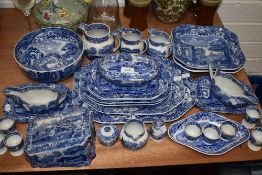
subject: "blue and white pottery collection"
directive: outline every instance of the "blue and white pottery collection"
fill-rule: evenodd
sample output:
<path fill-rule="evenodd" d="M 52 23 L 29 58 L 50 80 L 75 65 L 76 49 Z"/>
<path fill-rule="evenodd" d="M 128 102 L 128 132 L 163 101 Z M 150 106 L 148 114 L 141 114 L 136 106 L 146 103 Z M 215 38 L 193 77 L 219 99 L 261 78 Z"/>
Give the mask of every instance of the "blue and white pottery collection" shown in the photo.
<path fill-rule="evenodd" d="M 19 156 L 23 154 L 24 152 L 24 142 L 22 137 L 21 134 L 15 131 L 13 132 L 11 132 L 6 135 L 5 136 L 4 143 L 7 148 L 10 152 L 11 155 L 14 156 Z"/>
<path fill-rule="evenodd" d="M 108 54 L 110 54 L 118 50 L 119 45 L 118 44 L 115 48 L 115 42 L 113 36 L 117 36 L 115 37 L 118 38 L 117 34 L 111 33 L 110 27 L 103 23 L 97 23 L 85 24 L 83 23 L 79 25 L 79 28 L 83 31 L 84 35 L 83 42 L 84 42 L 84 46 L 85 54 L 90 58 L 95 58 L 100 56 L 104 56 Z"/>
<path fill-rule="evenodd" d="M 97 137 L 99 141 L 102 145 L 109 146 L 111 146 L 116 143 L 117 140 L 119 136 L 119 130 L 117 126 L 113 124 L 107 123 L 105 123 L 101 125 L 97 131 Z"/>
<path fill-rule="evenodd" d="M 150 136 L 152 140 L 156 141 L 160 141 L 165 137 L 167 130 L 167 126 L 166 128 L 165 123 L 163 119 L 159 118 L 160 119 L 157 119 L 153 122 L 151 127 L 150 130 Z"/>
<path fill-rule="evenodd" d="M 200 26 L 188 24 L 184 24 L 177 27 L 172 30 L 173 44 L 172 42 L 173 50 L 173 58 L 175 62 L 180 64 L 188 69 L 193 72 L 197 71 L 202 72 L 208 72 L 208 67 L 211 62 L 216 68 L 219 68 L 223 71 L 230 71 L 235 72 L 241 69 L 244 65 L 245 61 L 245 57 L 240 47 L 237 35 L 227 29 L 223 27 L 207 26 Z"/>
<path fill-rule="evenodd" d="M 26 35 L 20 39 L 16 45 L 14 50 L 14 54 L 15 60 L 20 67 L 24 70 L 29 77 L 37 81 L 44 82 L 56 82 L 66 78 L 72 74 L 81 66 L 82 60 L 82 55 L 84 51 L 83 41 L 80 36 L 76 33 L 68 29 L 60 27 L 50 27 L 46 28 L 42 28 L 34 31 Z"/>
<path fill-rule="evenodd" d="M 124 147 L 131 150 L 138 150 L 145 146 L 146 142 L 147 144 L 148 137 L 148 133 L 146 128 L 143 122 L 139 120 L 135 119 L 130 119 L 132 120 L 128 120 L 123 127 L 120 133 L 120 139 Z"/>
<path fill-rule="evenodd" d="M 147 48 L 147 43 L 142 37 L 141 31 L 137 30 L 139 29 L 131 28 L 119 28 L 118 30 L 120 38 L 120 51 L 125 53 L 136 54 L 141 54 L 146 52 Z"/>
<path fill-rule="evenodd" d="M 93 130 L 94 130 L 91 116 L 85 110 L 77 109 L 76 110 L 64 111 L 60 113 L 53 114 L 49 116 L 40 117 L 30 122 L 27 129 L 27 133 L 24 147 L 27 158 L 30 162 L 33 167 L 52 167 L 56 166 L 65 167 L 77 167 L 82 166 L 89 165 L 96 154 L 95 153 L 94 135 Z"/>
<path fill-rule="evenodd" d="M 149 36 L 149 37 L 147 41 L 148 42 L 148 46 L 147 53 L 152 56 L 158 55 L 159 56 L 165 57 L 169 57 L 172 52 L 172 44 L 170 36 L 165 32 L 163 31 L 159 31 L 154 28 L 150 28 L 149 30 L 148 28 Z"/>
<path fill-rule="evenodd" d="M 225 153 L 229 151 L 235 147 L 243 143 L 249 139 L 249 134 L 250 136 L 248 129 L 243 125 L 234 121 L 217 114 L 209 112 L 198 112 L 171 125 L 168 130 L 168 134 L 169 136 L 173 141 L 186 146 L 201 153 L 208 155 L 220 155 Z M 202 129 L 206 126 L 212 124 L 213 127 L 214 125 L 218 128 L 226 121 L 230 121 L 236 124 L 238 128 L 238 130 L 234 137 L 230 139 L 224 139 L 221 137 L 213 143 L 207 142 L 204 139 L 204 138 L 203 134 L 195 140 L 194 141 L 190 140 L 186 137 L 185 131 L 185 127 L 187 123 L 192 122 L 196 122 L 200 124 Z M 213 134 L 211 129 L 210 135 L 214 135 Z"/>
<path fill-rule="evenodd" d="M 240 48 L 237 36 L 226 28 L 210 26 L 181 25 L 173 29 L 171 34 L 152 28 L 148 30 L 149 36 L 147 40 L 143 39 L 140 31 L 133 28 L 121 28 L 113 33 L 105 23 L 93 23 L 91 24 L 81 24 L 77 27 L 82 30 L 82 38 L 76 33 L 68 29 L 57 27 L 42 28 L 29 33 L 19 40 L 14 49 L 14 57 L 19 66 L 33 79 L 43 83 L 26 83 L 16 87 L 8 87 L 4 89 L 6 97 L 3 107 L 4 117 L 0 117 L 0 155 L 5 153 L 8 148 L 14 156 L 18 156 L 24 153 L 33 167 L 76 167 L 89 165 L 95 157 L 95 134 L 93 122 L 102 123 L 96 132 L 97 138 L 102 145 L 110 146 L 116 143 L 119 137 L 124 147 L 131 150 L 138 150 L 146 146 L 149 134 L 153 141 L 161 141 L 165 136 L 167 131 L 170 138 L 174 141 L 207 155 L 219 155 L 225 153 L 249 139 L 249 131 L 245 126 L 217 114 L 206 112 L 200 112 L 187 117 L 174 123 L 167 129 L 165 123 L 177 120 L 195 105 L 206 111 L 239 114 L 247 114 L 245 119 L 246 123 L 256 124 L 261 117 L 261 111 L 257 108 L 258 117 L 253 117 L 247 110 L 258 103 L 258 99 L 250 87 L 228 74 L 219 71 L 230 73 L 239 71 L 245 63 L 245 58 Z M 262 143 L 262 133 L 261 128 L 255 128 L 252 132 L 248 144 L 251 150 L 260 150 Z M 22 136 L 15 131 L 15 124 L 17 122 L 28 122 L 28 126 L 24 146 Z M 61 84 L 51 83 L 65 79 L 74 73 L 73 91 Z M 210 76 L 204 76 L 193 80 L 189 72 L 210 72 Z M 82 56 L 84 52 L 87 57 L 93 59 L 90 63 L 81 67 L 82 61 Z M 145 123 L 152 123 L 148 134 Z M 120 132 L 116 124 L 124 124 Z M 214 75 L 211 65 L 218 70 Z M 173 60 L 166 59 L 173 53 Z M 114 54 L 118 49 L 120 53 Z"/>

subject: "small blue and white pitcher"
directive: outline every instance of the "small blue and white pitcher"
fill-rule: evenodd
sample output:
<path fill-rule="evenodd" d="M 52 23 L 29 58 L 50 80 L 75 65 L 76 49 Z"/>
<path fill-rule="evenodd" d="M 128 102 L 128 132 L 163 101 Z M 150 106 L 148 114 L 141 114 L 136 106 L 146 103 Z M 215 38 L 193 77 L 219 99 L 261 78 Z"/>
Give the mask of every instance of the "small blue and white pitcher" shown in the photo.
<path fill-rule="evenodd" d="M 147 44 L 145 40 L 143 39 L 142 38 L 141 32 L 137 29 L 131 28 L 121 28 L 118 30 L 120 33 L 121 42 L 120 47 L 120 51 L 125 53 L 136 54 L 142 54 L 146 52 L 147 48 Z"/>
<path fill-rule="evenodd" d="M 163 31 L 159 31 L 153 28 L 151 28 L 147 31 L 149 32 L 148 44 L 148 48 L 147 53 L 152 56 L 156 56 L 156 55 L 165 57 L 169 57 L 171 53 L 171 39 L 167 33 Z"/>
<path fill-rule="evenodd" d="M 115 43 L 113 36 L 117 36 L 115 37 L 119 40 L 117 34 L 111 33 L 109 26 L 103 23 L 100 23 L 84 24 L 83 23 L 79 25 L 79 28 L 84 32 L 85 36 L 85 38 L 83 38 L 83 41 L 85 49 L 85 53 L 88 57 L 93 58 L 101 56 L 106 56 L 104 55 L 110 54 L 117 51 L 119 47 L 119 43 L 118 45 L 114 47 Z"/>

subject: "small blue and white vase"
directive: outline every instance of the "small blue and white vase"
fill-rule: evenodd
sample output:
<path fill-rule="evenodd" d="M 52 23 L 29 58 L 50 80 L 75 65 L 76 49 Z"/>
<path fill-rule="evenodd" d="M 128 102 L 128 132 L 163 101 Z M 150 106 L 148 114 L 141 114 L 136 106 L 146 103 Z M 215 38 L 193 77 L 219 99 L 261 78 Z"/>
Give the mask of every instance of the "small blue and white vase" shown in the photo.
<path fill-rule="evenodd" d="M 10 133 L 5 136 L 4 143 L 6 147 L 7 147 L 10 152 L 12 156 L 19 156 L 23 154 L 24 152 L 24 147 L 23 149 L 24 143 L 22 136 L 17 132 L 12 132 Z"/>
<path fill-rule="evenodd" d="M 156 56 L 169 57 L 171 54 L 172 53 L 171 48 L 171 40 L 169 36 L 166 32 L 162 31 L 159 31 L 153 28 L 151 28 L 147 31 L 149 32 L 148 45 L 147 53 L 152 56 Z"/>
<path fill-rule="evenodd" d="M 165 137 L 167 130 L 167 126 L 166 128 L 165 124 L 164 120 L 163 120 L 159 118 L 159 119 L 154 120 L 150 129 L 150 136 L 152 140 L 156 141 L 160 141 Z"/>
<path fill-rule="evenodd" d="M 0 133 L 0 155 L 4 154 L 7 150 L 7 149 L 4 143 L 4 139 L 5 137 L 3 133 L 1 131 Z"/>
<path fill-rule="evenodd" d="M 119 44 L 114 47 L 115 43 L 114 38 L 113 39 L 114 35 L 119 41 L 117 34 L 113 33 L 111 33 L 109 26 L 103 23 L 97 23 L 85 24 L 83 23 L 79 25 L 79 28 L 84 32 L 85 36 L 83 40 L 85 53 L 89 58 L 94 58 L 107 55 L 117 51 L 119 47 Z"/>
<path fill-rule="evenodd" d="M 132 120 L 128 120 L 123 127 L 120 133 L 120 138 L 123 145 L 125 147 L 128 149 L 133 150 L 138 150 L 145 146 L 146 142 L 147 144 L 148 137 L 148 133 L 146 128 L 143 122 L 139 120 L 135 119 L 130 119 Z"/>
<path fill-rule="evenodd" d="M 115 144 L 118 138 L 119 134 L 119 130 L 117 126 L 112 124 L 107 123 L 103 123 L 105 124 L 102 124 L 100 128 L 97 131 L 97 137 L 100 143 L 105 146 L 111 146 Z"/>
<path fill-rule="evenodd" d="M 5 135 L 6 135 L 11 132 L 15 131 L 15 121 L 10 118 L 7 116 L 2 116 L 4 117 L 0 117 L 0 131 Z"/>
<path fill-rule="evenodd" d="M 146 41 L 142 39 L 142 36 L 141 31 L 137 30 L 139 29 L 129 28 L 121 28 L 118 30 L 120 34 L 121 45 L 120 43 L 120 51 L 125 53 L 136 54 L 141 54 L 145 53 L 147 49 L 147 45 Z"/>

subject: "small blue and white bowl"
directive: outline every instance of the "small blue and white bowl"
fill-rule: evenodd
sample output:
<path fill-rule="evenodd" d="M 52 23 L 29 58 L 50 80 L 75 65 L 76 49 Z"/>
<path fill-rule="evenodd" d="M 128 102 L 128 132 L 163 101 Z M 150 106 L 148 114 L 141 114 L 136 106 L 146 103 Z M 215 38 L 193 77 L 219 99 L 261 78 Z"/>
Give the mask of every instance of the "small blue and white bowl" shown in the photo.
<path fill-rule="evenodd" d="M 97 131 L 97 137 L 100 143 L 105 146 L 111 146 L 116 143 L 119 135 L 119 130 L 117 126 L 112 124 L 106 123 L 104 125 L 103 123 Z"/>
<path fill-rule="evenodd" d="M 156 141 L 160 141 L 165 137 L 167 130 L 167 128 L 166 128 L 164 120 L 163 121 L 160 117 L 159 119 L 154 120 L 150 129 L 150 136 L 152 140 Z"/>
<path fill-rule="evenodd" d="M 221 137 L 226 140 L 228 140 L 233 139 L 236 135 L 238 131 L 238 127 L 236 123 L 230 121 L 226 121 L 222 123 L 220 127 L 221 133 Z"/>
<path fill-rule="evenodd" d="M 253 129 L 252 129 L 248 143 L 248 147 L 252 150 L 254 151 L 258 151 L 261 150 L 262 142 L 262 129 L 261 127 L 257 127 Z"/>
<path fill-rule="evenodd" d="M 7 150 L 7 149 L 4 143 L 4 139 L 5 137 L 3 133 L 1 131 L 0 133 L 0 155 L 4 154 Z"/>
<path fill-rule="evenodd" d="M 254 128 L 256 124 L 262 116 L 262 113 L 260 109 L 255 106 L 250 106 L 246 108 L 246 113 L 245 117 L 242 121 L 242 124 L 246 126 L 249 130 L 250 129 Z"/>
<path fill-rule="evenodd" d="M 219 140 L 221 136 L 221 133 L 220 128 L 215 125 L 211 124 L 207 124 L 209 125 L 204 126 L 203 131 L 204 141 L 209 144 L 213 144 Z"/>
<path fill-rule="evenodd" d="M 191 141 L 196 141 L 202 134 L 202 128 L 200 124 L 196 122 L 190 121 L 192 122 L 188 122 L 185 126 L 184 132 L 187 139 Z"/>
<path fill-rule="evenodd" d="M 24 152 L 23 145 L 24 147 L 24 142 L 22 136 L 17 132 L 11 132 L 5 136 L 4 143 L 6 147 L 7 147 L 10 152 L 12 156 L 19 156 L 23 154 Z"/>
<path fill-rule="evenodd" d="M 0 131 L 5 135 L 6 135 L 11 132 L 15 131 L 15 121 L 8 117 L 8 116 L 4 116 L 0 118 Z"/>
<path fill-rule="evenodd" d="M 59 27 L 49 27 L 36 30 L 26 35 L 19 40 L 14 49 L 14 56 L 15 60 L 20 67 L 24 70 L 29 77 L 37 81 L 44 82 L 56 82 L 60 80 L 64 79 L 68 77 L 72 74 L 81 66 L 82 60 L 82 55 L 84 51 L 83 43 L 81 38 L 78 34 L 71 30 L 65 28 Z"/>

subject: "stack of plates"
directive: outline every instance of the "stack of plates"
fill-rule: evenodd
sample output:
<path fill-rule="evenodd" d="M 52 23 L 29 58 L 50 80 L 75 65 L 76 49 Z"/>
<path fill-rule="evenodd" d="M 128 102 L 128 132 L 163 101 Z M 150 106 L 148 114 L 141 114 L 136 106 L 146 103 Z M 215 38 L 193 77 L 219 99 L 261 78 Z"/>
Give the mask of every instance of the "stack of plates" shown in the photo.
<path fill-rule="evenodd" d="M 94 60 L 88 65 L 82 67 L 80 71 L 75 74 L 74 82 L 73 101 L 74 105 L 84 107 L 92 110 L 94 114 L 94 120 L 101 123 L 105 122 L 118 123 L 125 122 L 127 119 L 140 117 L 145 122 L 152 122 L 155 117 L 163 117 L 167 121 L 175 120 L 179 117 L 194 105 L 194 99 L 192 96 L 193 87 L 190 83 L 191 81 L 189 73 L 184 70 L 177 67 L 173 62 L 166 59 L 155 57 L 133 56 L 122 53 L 121 54 L 109 55 L 104 58 Z M 182 109 L 175 116 L 170 117 L 178 108 Z"/>
<path fill-rule="evenodd" d="M 223 27 L 207 26 L 198 26 L 186 24 L 185 25 L 181 25 L 173 29 L 172 33 L 173 39 L 173 58 L 176 63 L 185 69 L 192 72 L 208 72 L 209 63 L 210 64 L 224 72 L 234 73 L 240 70 L 244 66 L 245 62 L 245 57 L 240 47 L 238 39 L 236 34 L 227 29 Z"/>

